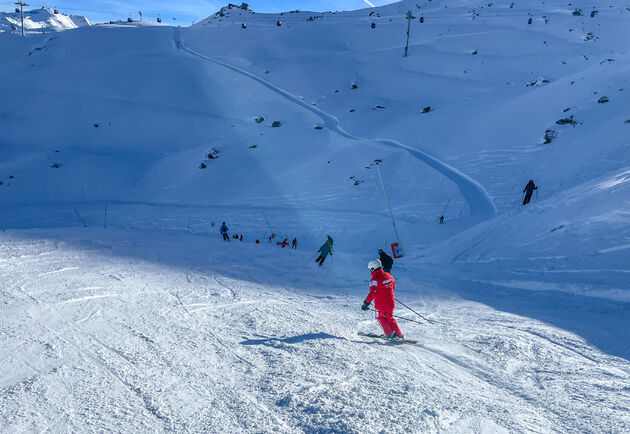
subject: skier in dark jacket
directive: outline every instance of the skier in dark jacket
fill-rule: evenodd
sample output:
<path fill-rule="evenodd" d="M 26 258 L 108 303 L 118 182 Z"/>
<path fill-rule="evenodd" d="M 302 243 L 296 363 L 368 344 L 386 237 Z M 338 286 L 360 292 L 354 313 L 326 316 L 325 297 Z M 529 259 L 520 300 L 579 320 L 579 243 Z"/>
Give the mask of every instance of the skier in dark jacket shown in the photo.
<path fill-rule="evenodd" d="M 228 233 L 228 228 L 225 222 L 222 222 L 222 224 L 220 228 L 220 233 L 221 233 L 224 240 L 226 241 L 230 241 L 230 239 Z"/>
<path fill-rule="evenodd" d="M 329 254 L 332 254 L 332 249 L 330 244 L 328 240 L 318 249 L 319 255 L 315 262 L 319 264 L 319 266 L 322 266 L 326 258 Z"/>
<path fill-rule="evenodd" d="M 530 179 L 528 183 L 522 192 L 526 194 L 525 195 L 523 202 L 523 206 L 529 203 L 534 190 L 537 190 L 538 188 L 535 184 L 533 180 L 534 179 Z"/>
<path fill-rule="evenodd" d="M 388 273 L 390 273 L 394 263 L 393 258 L 388 255 L 381 249 L 378 250 L 379 256 L 379 258 L 382 265 L 383 270 Z"/>

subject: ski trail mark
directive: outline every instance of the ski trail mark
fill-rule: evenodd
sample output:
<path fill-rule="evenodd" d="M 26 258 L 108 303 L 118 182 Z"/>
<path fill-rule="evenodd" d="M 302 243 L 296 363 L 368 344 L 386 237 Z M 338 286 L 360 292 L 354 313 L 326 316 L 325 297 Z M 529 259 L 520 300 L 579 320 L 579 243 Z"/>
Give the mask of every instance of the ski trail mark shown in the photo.
<path fill-rule="evenodd" d="M 74 303 L 91 300 L 105 298 L 118 296 L 118 294 L 103 294 L 99 295 L 95 295 L 76 298 L 67 300 L 57 304 L 67 304 Z"/>
<path fill-rule="evenodd" d="M 327 129 L 347 139 L 370 142 L 403 150 L 423 162 L 443 175 L 454 183 L 459 189 L 469 206 L 470 216 L 475 224 L 493 218 L 496 214 L 496 208 L 486 191 L 478 182 L 451 166 L 425 152 L 391 139 L 368 139 L 350 134 L 342 128 L 336 117 L 320 109 L 306 103 L 298 97 L 268 81 L 248 71 L 217 59 L 205 55 L 186 47 L 183 43 L 179 29 L 174 29 L 173 36 L 177 48 L 182 50 L 194 56 L 216 64 L 251 79 L 295 104 L 309 111 L 322 119 Z"/>

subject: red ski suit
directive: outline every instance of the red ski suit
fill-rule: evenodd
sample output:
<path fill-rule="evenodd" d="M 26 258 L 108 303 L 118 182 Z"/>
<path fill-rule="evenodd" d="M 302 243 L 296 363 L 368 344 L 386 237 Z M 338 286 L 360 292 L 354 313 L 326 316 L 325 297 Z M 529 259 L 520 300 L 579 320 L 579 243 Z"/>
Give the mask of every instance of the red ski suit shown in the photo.
<path fill-rule="evenodd" d="M 395 307 L 395 299 L 394 295 L 395 281 L 392 275 L 381 269 L 377 269 L 371 274 L 370 288 L 370 292 L 365 301 L 369 303 L 374 302 L 377 313 L 377 318 L 382 327 L 385 334 L 390 335 L 394 332 L 399 338 L 403 335 L 396 321 L 392 315 Z"/>

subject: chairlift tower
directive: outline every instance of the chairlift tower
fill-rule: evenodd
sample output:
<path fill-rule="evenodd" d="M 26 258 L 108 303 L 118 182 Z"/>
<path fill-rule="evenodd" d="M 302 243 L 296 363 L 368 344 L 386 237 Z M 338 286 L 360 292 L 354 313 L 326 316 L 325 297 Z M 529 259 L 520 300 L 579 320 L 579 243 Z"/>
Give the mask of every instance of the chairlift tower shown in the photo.
<path fill-rule="evenodd" d="M 16 5 L 20 6 L 21 22 L 21 33 L 24 38 L 24 26 L 23 7 L 25 6 L 29 6 L 29 5 L 21 1 L 19 1 L 15 3 Z"/>
<path fill-rule="evenodd" d="M 412 11 L 408 11 L 406 15 L 406 19 L 408 20 L 408 24 L 406 38 L 406 43 L 403 57 L 407 57 L 408 53 L 408 49 L 410 30 L 410 26 L 411 20 L 416 18 L 415 17 L 411 12 Z"/>

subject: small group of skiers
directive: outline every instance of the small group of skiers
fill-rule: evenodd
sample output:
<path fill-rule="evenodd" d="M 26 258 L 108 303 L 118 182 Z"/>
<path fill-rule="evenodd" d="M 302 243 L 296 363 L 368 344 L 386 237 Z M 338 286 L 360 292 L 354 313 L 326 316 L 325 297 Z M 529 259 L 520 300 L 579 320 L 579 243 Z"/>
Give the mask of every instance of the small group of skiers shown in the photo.
<path fill-rule="evenodd" d="M 228 233 L 229 230 L 227 226 L 225 220 L 220 227 L 220 232 L 224 241 L 230 241 L 230 239 L 230 235 Z M 243 240 L 243 234 L 232 234 L 231 238 L 234 239 L 238 240 L 242 242 Z M 212 226 L 214 226 L 214 222 L 213 221 Z"/>
<path fill-rule="evenodd" d="M 229 233 L 229 229 L 225 221 L 223 221 L 220 227 L 220 233 L 222 236 L 223 240 L 228 241 L 232 238 L 238 240 L 243 241 L 243 234 L 234 234 L 230 237 Z M 297 250 L 298 242 L 297 237 L 293 237 L 291 244 L 291 248 Z M 288 238 L 284 238 L 284 240 L 275 244 L 279 245 L 283 248 L 289 245 Z M 269 238 L 269 241 L 271 244 L 276 235 L 273 232 Z M 259 244 L 259 240 L 257 239 L 255 244 Z M 214 227 L 214 221 L 210 224 Z"/>
<path fill-rule="evenodd" d="M 276 244 L 281 246 L 283 248 L 289 245 L 288 238 L 283 238 L 285 239 L 281 242 L 277 242 Z M 294 237 L 291 243 L 291 248 L 293 249 L 297 249 L 297 245 L 298 243 L 297 238 Z"/>
<path fill-rule="evenodd" d="M 281 242 L 279 241 L 275 243 L 283 248 L 289 245 L 288 238 L 284 238 Z M 296 237 L 292 238 L 291 247 L 293 249 L 297 249 L 298 241 Z M 269 238 L 269 243 L 272 243 L 274 238 L 276 237 L 275 233 L 272 233 Z"/>

